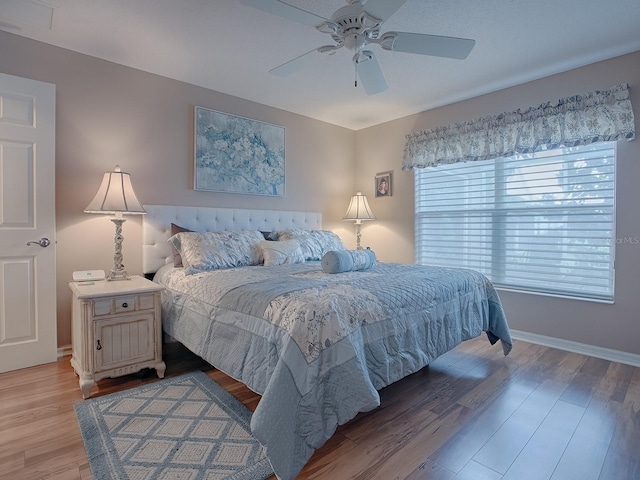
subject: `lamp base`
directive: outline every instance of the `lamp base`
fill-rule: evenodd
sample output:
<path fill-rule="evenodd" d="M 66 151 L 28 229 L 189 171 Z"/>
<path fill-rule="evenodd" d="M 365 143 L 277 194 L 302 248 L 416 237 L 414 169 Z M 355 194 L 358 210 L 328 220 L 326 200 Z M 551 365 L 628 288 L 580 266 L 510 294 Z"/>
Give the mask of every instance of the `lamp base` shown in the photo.
<path fill-rule="evenodd" d="M 357 220 L 355 224 L 356 232 L 356 248 L 357 250 L 361 250 L 363 249 L 361 245 L 361 221 Z"/>
<path fill-rule="evenodd" d="M 115 246 L 114 263 L 114 267 L 106 278 L 107 281 L 129 280 L 131 278 L 124 268 L 123 262 L 122 247 L 123 236 L 122 233 L 122 225 L 126 220 L 123 218 L 116 218 L 118 217 L 110 219 L 115 225 L 115 235 L 114 240 Z"/>
<path fill-rule="evenodd" d="M 127 270 L 121 270 L 117 271 L 114 268 L 106 277 L 106 281 L 131 280 L 131 276 L 125 271 Z"/>

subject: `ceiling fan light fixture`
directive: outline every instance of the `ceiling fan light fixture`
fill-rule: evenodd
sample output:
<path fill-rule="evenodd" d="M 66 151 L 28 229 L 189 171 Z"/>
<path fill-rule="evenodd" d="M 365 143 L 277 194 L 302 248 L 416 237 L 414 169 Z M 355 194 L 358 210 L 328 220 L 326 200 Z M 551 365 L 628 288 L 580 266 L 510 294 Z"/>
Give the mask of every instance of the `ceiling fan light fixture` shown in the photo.
<path fill-rule="evenodd" d="M 358 52 L 365 46 L 367 42 L 366 38 L 363 34 L 355 33 L 345 35 L 344 40 L 344 44 L 347 49 Z"/>

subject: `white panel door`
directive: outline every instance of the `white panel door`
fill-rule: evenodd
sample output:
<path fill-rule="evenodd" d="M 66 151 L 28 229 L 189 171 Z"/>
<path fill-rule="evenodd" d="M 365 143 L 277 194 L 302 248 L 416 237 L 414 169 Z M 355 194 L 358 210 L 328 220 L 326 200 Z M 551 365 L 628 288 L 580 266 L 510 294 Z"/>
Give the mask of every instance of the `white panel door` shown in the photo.
<path fill-rule="evenodd" d="M 8 371 L 54 361 L 57 357 L 55 251 L 55 85 L 8 75 L 0 73 L 0 372 Z"/>

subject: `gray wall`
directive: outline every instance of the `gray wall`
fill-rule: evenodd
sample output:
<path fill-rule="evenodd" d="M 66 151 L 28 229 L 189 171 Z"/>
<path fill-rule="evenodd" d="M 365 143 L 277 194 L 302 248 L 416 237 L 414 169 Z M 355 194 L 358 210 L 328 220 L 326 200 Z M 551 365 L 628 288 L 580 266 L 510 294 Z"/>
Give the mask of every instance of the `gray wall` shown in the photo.
<path fill-rule="evenodd" d="M 83 214 L 83 210 L 96 192 L 102 172 L 118 164 L 133 175 L 131 179 L 142 203 L 322 211 L 326 228 L 334 229 L 350 248 L 355 245 L 353 224 L 340 221 L 352 193 L 359 189 L 367 195 L 378 221 L 365 223 L 362 230 L 362 244 L 371 246 L 381 260 L 413 263 L 413 173 L 400 171 L 404 137 L 408 133 L 536 105 L 578 93 L 607 88 L 620 83 L 630 83 L 636 118 L 640 117 L 640 52 L 631 54 L 355 132 L 245 100 L 113 64 L 0 31 L 0 70 L 5 73 L 57 84 L 56 173 L 58 335 L 59 346 L 70 344 L 70 294 L 67 284 L 73 270 L 93 268 L 110 269 L 113 262 L 113 224 L 102 216 Z M 285 126 L 287 147 L 286 170 L 286 197 L 261 197 L 193 191 L 192 187 L 193 165 L 193 107 L 197 105 Z M 625 243 L 618 245 L 616 255 L 616 300 L 614 305 L 500 291 L 512 329 L 633 353 L 640 354 L 640 293 L 640 244 Z M 640 140 L 618 143 L 617 237 L 640 239 L 640 190 L 636 185 L 640 177 Z M 126 267 L 132 274 L 141 272 L 141 219 L 133 218 L 124 224 L 124 254 Z M 393 197 L 374 199 L 374 174 L 393 170 Z"/>
<path fill-rule="evenodd" d="M 369 244 L 386 261 L 412 262 L 414 257 L 413 244 L 413 173 L 400 171 L 405 134 L 458 122 L 462 122 L 537 105 L 576 94 L 608 88 L 621 83 L 629 83 L 635 113 L 637 137 L 640 137 L 640 51 L 630 54 L 457 103 L 358 131 L 356 138 L 356 158 L 357 186 L 371 197 L 373 193 L 373 177 L 376 172 L 394 170 L 394 189 L 392 198 L 373 199 L 371 207 L 380 220 L 363 228 L 363 241 Z M 640 187 L 640 138 L 630 142 L 618 141 L 616 220 L 618 240 L 631 239 L 632 243 L 619 243 L 616 248 L 615 305 L 504 291 L 500 292 L 511 327 L 523 331 L 640 355 Z"/>
<path fill-rule="evenodd" d="M 74 270 L 97 269 L 110 270 L 113 266 L 114 226 L 107 216 L 84 214 L 84 209 L 96 193 L 104 171 L 113 169 L 117 163 L 130 174 L 136 193 L 142 203 L 155 204 L 209 206 L 322 212 L 325 227 L 334 230 L 348 246 L 356 246 L 352 225 L 341 221 L 355 187 L 353 157 L 355 132 L 245 100 L 118 65 L 0 31 L 0 72 L 56 84 L 56 181 L 58 346 L 71 344 L 70 322 L 71 294 L 67 284 Z M 274 197 L 193 191 L 193 112 L 196 105 L 283 126 L 286 130 L 286 197 Z M 123 226 L 124 244 L 124 264 L 129 273 L 141 273 L 141 217 L 131 215 Z"/>

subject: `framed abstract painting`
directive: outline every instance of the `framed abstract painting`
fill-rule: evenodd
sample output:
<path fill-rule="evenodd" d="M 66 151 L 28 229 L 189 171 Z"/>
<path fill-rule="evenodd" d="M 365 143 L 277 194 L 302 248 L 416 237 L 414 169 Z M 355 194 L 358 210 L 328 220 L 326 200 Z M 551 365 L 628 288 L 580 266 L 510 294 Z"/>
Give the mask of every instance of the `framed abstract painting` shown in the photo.
<path fill-rule="evenodd" d="M 285 196 L 285 127 L 274 125 L 205 108 L 195 106 L 194 185 L 195 190 L 258 195 Z"/>

